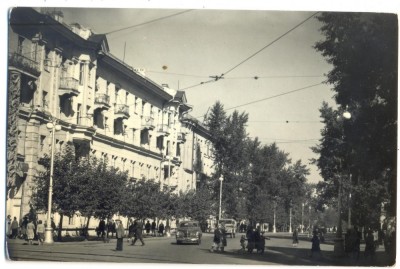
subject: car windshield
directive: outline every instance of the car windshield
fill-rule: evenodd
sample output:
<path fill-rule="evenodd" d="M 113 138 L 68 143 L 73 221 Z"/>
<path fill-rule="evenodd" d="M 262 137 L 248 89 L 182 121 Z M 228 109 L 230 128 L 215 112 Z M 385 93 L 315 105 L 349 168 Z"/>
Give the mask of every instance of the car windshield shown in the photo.
<path fill-rule="evenodd" d="M 183 222 L 185 223 L 181 223 L 180 226 L 181 228 L 194 227 L 198 227 L 198 224 L 194 222 L 195 223 L 191 222 Z"/>

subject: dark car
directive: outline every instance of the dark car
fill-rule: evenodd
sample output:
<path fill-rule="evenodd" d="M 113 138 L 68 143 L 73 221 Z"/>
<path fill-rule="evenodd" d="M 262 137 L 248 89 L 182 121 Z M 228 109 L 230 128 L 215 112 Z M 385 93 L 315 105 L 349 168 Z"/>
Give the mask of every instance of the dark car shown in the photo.
<path fill-rule="evenodd" d="M 197 243 L 199 246 L 201 242 L 202 232 L 200 228 L 200 225 L 198 221 L 182 221 L 179 224 L 178 228 L 177 226 L 176 236 L 176 240 L 177 244 L 188 243 Z"/>

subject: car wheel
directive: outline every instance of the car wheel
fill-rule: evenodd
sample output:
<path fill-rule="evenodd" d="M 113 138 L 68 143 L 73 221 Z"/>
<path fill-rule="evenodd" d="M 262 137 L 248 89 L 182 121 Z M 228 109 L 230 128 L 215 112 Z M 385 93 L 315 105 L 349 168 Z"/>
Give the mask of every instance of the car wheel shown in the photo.
<path fill-rule="evenodd" d="M 201 239 L 198 239 L 197 244 L 198 245 L 202 244 L 201 243 Z"/>
<path fill-rule="evenodd" d="M 177 241 L 177 244 L 180 245 L 183 243 L 181 241 Z"/>

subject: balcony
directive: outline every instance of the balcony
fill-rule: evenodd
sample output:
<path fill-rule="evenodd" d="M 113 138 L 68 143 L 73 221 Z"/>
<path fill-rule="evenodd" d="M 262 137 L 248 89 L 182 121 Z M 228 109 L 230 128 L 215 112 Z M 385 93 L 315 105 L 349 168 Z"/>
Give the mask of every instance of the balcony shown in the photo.
<path fill-rule="evenodd" d="M 166 124 L 159 124 L 157 127 L 157 131 L 159 135 L 161 135 L 168 136 L 170 133 L 170 129 L 168 125 Z"/>
<path fill-rule="evenodd" d="M 99 108 L 107 110 L 110 108 L 110 96 L 106 94 L 98 93 L 97 93 L 95 97 L 95 104 L 96 108 Z"/>
<path fill-rule="evenodd" d="M 142 129 L 146 129 L 153 130 L 155 127 L 154 122 L 154 118 L 149 116 L 143 116 L 142 119 L 141 123 Z"/>
<path fill-rule="evenodd" d="M 16 68 L 37 78 L 40 74 L 40 70 L 39 63 L 31 59 L 16 52 L 12 52 L 14 53 L 9 53 L 9 66 L 12 67 Z"/>
<path fill-rule="evenodd" d="M 181 132 L 180 131 L 177 135 L 177 143 L 184 143 L 186 140 L 185 133 Z"/>
<path fill-rule="evenodd" d="M 115 104 L 114 114 L 116 119 L 119 118 L 128 119 L 130 117 L 129 112 L 129 106 L 125 104 Z"/>
<path fill-rule="evenodd" d="M 65 95 L 74 96 L 78 96 L 80 92 L 79 91 L 79 81 L 76 79 L 72 77 L 61 77 L 60 81 L 59 90 L 58 94 L 61 96 Z"/>

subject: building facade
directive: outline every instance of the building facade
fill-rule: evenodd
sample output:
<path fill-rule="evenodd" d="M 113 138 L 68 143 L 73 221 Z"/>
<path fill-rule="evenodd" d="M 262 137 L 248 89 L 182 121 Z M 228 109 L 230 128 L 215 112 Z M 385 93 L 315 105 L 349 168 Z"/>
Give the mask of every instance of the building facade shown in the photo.
<path fill-rule="evenodd" d="M 7 153 L 7 214 L 20 218 L 29 212 L 33 180 L 39 169 L 38 161 L 54 147 L 55 152 L 61 151 L 66 142 L 73 142 L 77 157 L 94 156 L 108 159 L 108 164 L 128 172 L 131 181 L 151 179 L 160 182 L 161 188 L 168 187 L 178 192 L 195 189 L 203 181 L 210 177 L 213 171 L 210 136 L 206 128 L 188 114 L 192 108 L 187 102 L 184 92 L 171 89 L 166 85 L 159 85 L 147 77 L 143 72 L 136 70 L 111 54 L 105 35 L 98 35 L 78 24 L 66 25 L 62 20 L 62 14 L 58 12 L 27 8 L 13 8 L 10 18 L 9 39 L 8 95 L 9 99 Z M 55 142 L 52 146 L 50 130 L 46 128 L 46 124 L 55 120 L 62 130 L 55 132 Z"/>

